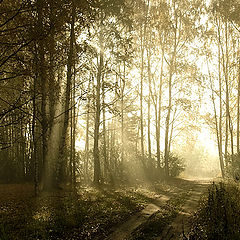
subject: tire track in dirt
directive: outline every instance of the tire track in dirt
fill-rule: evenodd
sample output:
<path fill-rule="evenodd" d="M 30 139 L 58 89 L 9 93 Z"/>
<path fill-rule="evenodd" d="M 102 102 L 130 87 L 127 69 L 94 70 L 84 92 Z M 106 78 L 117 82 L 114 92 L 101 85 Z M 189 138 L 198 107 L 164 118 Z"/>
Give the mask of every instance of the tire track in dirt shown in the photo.
<path fill-rule="evenodd" d="M 111 232 L 113 232 L 105 240 L 128 240 L 130 237 L 132 232 L 144 223 L 154 214 L 158 211 L 173 197 L 183 191 L 190 195 L 185 202 L 181 210 L 173 221 L 165 228 L 160 236 L 155 239 L 158 240 L 178 240 L 182 238 L 183 233 L 187 233 L 191 226 L 191 224 L 189 221 L 189 217 L 193 214 L 197 207 L 201 196 L 207 188 L 210 182 L 208 181 L 188 181 L 186 185 L 182 188 L 177 189 L 173 192 L 166 193 L 159 195 L 153 199 L 151 203 L 147 204 L 145 208 L 141 211 L 137 213 L 130 217 L 127 221 L 120 225 L 114 227 Z"/>
<path fill-rule="evenodd" d="M 193 184 L 189 197 L 186 201 L 181 210 L 176 217 L 172 222 L 172 223 L 165 228 L 160 236 L 155 239 L 156 240 L 178 240 L 183 239 L 184 235 L 189 232 L 189 231 L 191 227 L 190 217 L 196 210 L 198 206 L 201 195 L 206 191 L 208 187 L 210 182 L 202 181 L 195 181 L 197 182 L 193 182 Z"/>
<path fill-rule="evenodd" d="M 113 233 L 106 239 L 108 240 L 127 240 L 128 238 L 135 229 L 145 222 L 146 222 L 149 217 L 158 211 L 159 211 L 160 207 L 164 205 L 170 198 L 170 197 L 166 195 L 162 195 L 152 201 L 154 202 L 152 203 L 147 204 L 145 208 L 141 211 L 132 216 L 132 217 L 121 225 L 117 226 L 113 229 Z"/>

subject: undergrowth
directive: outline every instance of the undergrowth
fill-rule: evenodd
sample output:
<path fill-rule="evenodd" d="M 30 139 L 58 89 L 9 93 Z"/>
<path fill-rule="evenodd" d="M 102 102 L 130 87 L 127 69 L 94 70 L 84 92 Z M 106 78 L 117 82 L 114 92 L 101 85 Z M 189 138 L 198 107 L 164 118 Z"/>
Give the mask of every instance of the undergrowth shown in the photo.
<path fill-rule="evenodd" d="M 208 191 L 208 195 L 202 201 L 199 209 L 194 217 L 193 221 L 194 223 L 189 235 L 188 239 L 191 240 L 240 240 L 240 200 L 239 202 L 240 190 L 239 185 L 235 184 L 237 183 L 229 182 L 227 183 L 221 182 L 219 183 L 214 183 L 209 187 Z"/>
<path fill-rule="evenodd" d="M 98 191 L 95 189 L 90 189 L 87 193 L 75 194 L 69 192 L 43 195 L 37 198 L 30 198 L 24 199 L 20 202 L 18 207 L 6 204 L 6 211 L 0 211 L 0 240 L 12 240 L 17 239 L 21 240 L 52 239 L 75 239 L 103 239 L 108 234 L 111 227 L 120 222 L 125 220 L 130 215 L 143 208 L 145 201 L 141 195 L 135 195 L 133 191 L 125 191 L 117 192 L 113 190 L 103 191 Z"/>
<path fill-rule="evenodd" d="M 66 240 L 70 239 L 99 240 L 105 239 L 114 229 L 114 227 L 126 221 L 130 216 L 144 208 L 146 204 L 152 201 L 161 195 L 171 196 L 171 199 L 162 211 L 153 216 L 153 222 L 149 221 L 150 225 L 159 220 L 165 224 L 174 214 L 180 204 L 181 200 L 176 197 L 175 192 L 186 192 L 189 187 L 189 182 L 179 179 L 174 179 L 168 182 L 159 182 L 152 184 L 148 184 L 144 183 L 131 186 L 120 186 L 116 188 L 106 187 L 99 188 L 79 186 L 77 194 L 64 189 L 54 192 L 44 193 L 38 197 L 34 197 L 32 188 L 26 188 L 26 185 L 0 185 L 0 240 L 38 240 L 59 239 Z"/>

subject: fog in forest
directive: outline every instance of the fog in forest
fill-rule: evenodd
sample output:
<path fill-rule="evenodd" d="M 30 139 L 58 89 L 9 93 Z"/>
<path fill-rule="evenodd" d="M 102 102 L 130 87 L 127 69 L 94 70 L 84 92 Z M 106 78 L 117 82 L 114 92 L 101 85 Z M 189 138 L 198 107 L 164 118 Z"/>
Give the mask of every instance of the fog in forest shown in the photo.
<path fill-rule="evenodd" d="M 0 4 L 0 197 L 8 199 L 6 192 L 14 194 L 9 196 L 10 202 L 15 203 L 23 197 L 22 205 L 29 196 L 36 200 L 36 204 L 25 202 L 31 206 L 26 218 L 37 222 L 31 222 L 34 230 L 25 228 L 26 239 L 53 239 L 59 234 L 63 234 L 61 239 L 67 239 L 60 229 L 72 229 L 72 239 L 106 239 L 98 236 L 111 236 L 104 229 L 110 229 L 110 222 L 118 224 L 132 214 L 140 211 L 152 198 L 165 199 L 168 205 L 165 209 L 168 213 L 159 213 L 159 206 L 154 210 L 157 216 L 170 216 L 160 222 L 170 223 L 187 201 L 194 197 L 193 188 L 202 195 L 211 181 L 231 181 L 236 185 L 240 177 L 240 43 L 239 39 L 240 25 L 240 0 L 84 0 L 2 0 Z M 1 219 L 9 219 L 3 214 L 10 214 L 10 208 L 4 206 L 0 211 L 0 239 L 19 239 L 18 234 L 8 235 L 8 222 L 4 220 L 1 226 Z M 210 189 L 219 193 L 226 191 L 224 183 L 214 186 Z M 74 234 L 80 223 L 86 223 L 86 229 L 81 228 L 78 238 Z M 62 201 L 49 200 L 49 196 L 64 196 Z M 138 232 L 134 230 L 135 237 L 128 237 L 122 233 L 125 239 L 137 239 Z M 49 222 L 52 227 L 50 232 L 44 230 Z M 196 219 L 196 233 L 200 223 Z M 107 214 L 112 216 L 101 222 Z M 122 239 L 113 235 L 111 239 Z M 148 235 L 143 239 L 154 239 Z M 98 216 L 93 224 L 94 214 Z M 64 209 L 62 215 L 57 211 Z M 161 236 L 159 231 L 154 236 Z"/>

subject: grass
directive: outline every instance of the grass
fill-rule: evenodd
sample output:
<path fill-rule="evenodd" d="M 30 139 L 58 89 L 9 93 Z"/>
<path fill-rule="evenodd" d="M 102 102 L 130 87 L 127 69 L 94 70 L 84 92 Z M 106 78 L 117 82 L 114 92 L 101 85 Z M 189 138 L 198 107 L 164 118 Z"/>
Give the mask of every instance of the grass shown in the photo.
<path fill-rule="evenodd" d="M 29 184 L 0 184 L 0 240 L 13 240 L 62 239 L 90 239 L 105 239 L 111 231 L 111 228 L 125 221 L 133 214 L 143 209 L 146 204 L 154 201 L 155 197 L 165 193 L 172 198 L 166 206 L 158 213 L 152 216 L 148 223 L 150 229 L 155 227 L 150 225 L 159 225 L 161 230 L 161 225 L 171 219 L 178 210 L 177 207 L 181 205 L 181 199 L 173 195 L 175 191 L 185 192 L 188 187 L 188 183 L 181 180 L 173 180 L 173 182 L 165 183 L 146 184 L 131 186 L 122 186 L 114 189 L 106 187 L 101 188 L 85 187 L 79 187 L 77 193 L 67 190 L 60 190 L 49 193 L 43 193 L 38 197 L 34 197 L 33 190 L 33 186 Z"/>
<path fill-rule="evenodd" d="M 19 185 L 0 185 L 0 240 L 12 239 L 10 240 L 19 239 L 23 240 L 40 239 L 103 239 L 109 234 L 111 227 L 124 221 L 131 215 L 143 208 L 147 202 L 151 201 L 154 197 L 154 192 L 150 190 L 145 186 L 137 187 L 128 187 L 124 186 L 117 189 L 105 188 L 97 189 L 92 187 L 86 188 L 79 188 L 77 195 L 70 191 L 57 191 L 49 193 L 44 193 L 40 196 L 36 198 L 33 194 L 33 188 L 29 185 Z"/>
<path fill-rule="evenodd" d="M 89 188 L 81 189 L 78 194 L 68 191 L 59 191 L 52 193 L 46 193 L 36 198 L 31 194 L 19 196 L 18 190 L 18 186 L 11 190 L 17 192 L 17 194 L 7 197 L 1 194 L 0 225 L 0 240 L 12 239 L 65 239 L 97 239 L 98 236 L 102 238 L 108 234 L 110 228 L 114 225 L 122 221 L 135 212 L 138 211 L 144 207 L 145 199 L 138 195 L 133 190 L 124 191 L 120 191 Z"/>
<path fill-rule="evenodd" d="M 239 199 L 240 193 L 240 189 L 239 184 L 232 182 L 221 182 L 219 183 L 213 183 L 209 188 L 207 196 L 203 199 L 200 205 L 199 209 L 194 217 L 193 221 L 194 223 L 188 238 L 190 240 L 230 240 L 240 240 L 240 203 Z"/>

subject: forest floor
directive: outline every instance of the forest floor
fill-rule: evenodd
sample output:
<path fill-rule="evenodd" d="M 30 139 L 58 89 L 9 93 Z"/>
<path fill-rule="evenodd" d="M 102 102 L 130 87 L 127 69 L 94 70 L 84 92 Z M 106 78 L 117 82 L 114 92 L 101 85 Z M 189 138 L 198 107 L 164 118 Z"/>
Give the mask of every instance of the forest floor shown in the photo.
<path fill-rule="evenodd" d="M 132 216 L 125 222 L 121 225 L 115 228 L 108 238 L 110 240 L 142 240 L 146 239 L 165 240 L 176 240 L 185 239 L 186 235 L 190 229 L 191 225 L 191 217 L 197 209 L 201 197 L 206 191 L 210 182 L 209 180 L 192 180 L 175 179 L 170 182 L 171 187 L 168 191 L 155 196 L 145 207 L 142 211 Z"/>
<path fill-rule="evenodd" d="M 112 239 L 116 240 L 125 239 L 133 240 L 140 239 L 180 239 L 177 236 L 188 230 L 187 218 L 195 210 L 200 196 L 206 189 L 208 185 L 209 181 L 193 181 L 176 178 L 168 181 L 164 181 L 153 183 L 140 183 L 130 186 L 123 185 L 116 187 L 105 186 L 100 188 L 81 186 L 78 187 L 77 193 L 67 189 L 43 193 L 36 198 L 33 193 L 33 186 L 29 184 L 0 184 L 0 240 L 15 239 L 70 239 L 74 240 L 81 239 Z"/>

